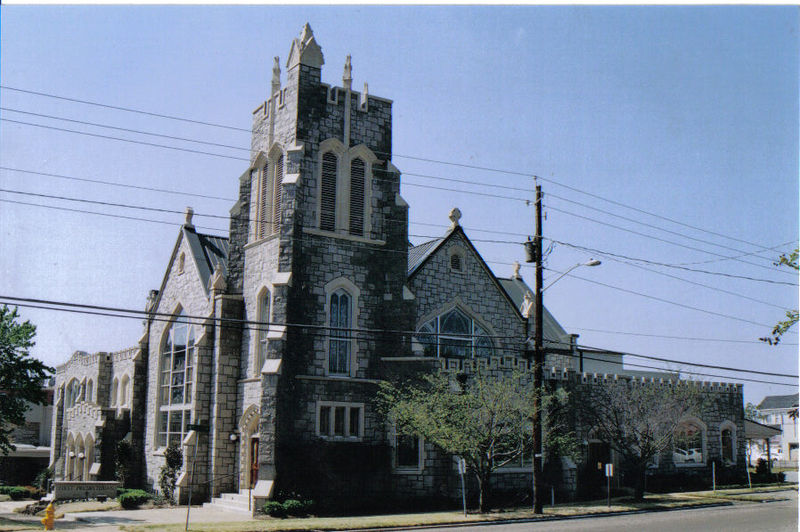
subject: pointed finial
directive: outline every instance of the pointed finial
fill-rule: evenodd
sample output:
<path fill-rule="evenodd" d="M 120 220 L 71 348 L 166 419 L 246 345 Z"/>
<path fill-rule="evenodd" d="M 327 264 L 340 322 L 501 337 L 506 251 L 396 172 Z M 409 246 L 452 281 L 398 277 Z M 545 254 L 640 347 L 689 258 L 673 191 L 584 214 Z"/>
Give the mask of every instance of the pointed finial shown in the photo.
<path fill-rule="evenodd" d="M 513 273 L 511 278 L 518 279 L 520 278 L 520 264 L 518 261 L 514 261 L 512 265 Z"/>
<path fill-rule="evenodd" d="M 192 208 L 187 206 L 185 212 L 185 221 L 184 226 L 188 228 L 193 228 L 192 219 L 194 212 Z"/>
<path fill-rule="evenodd" d="M 449 217 L 451 221 L 451 229 L 453 229 L 459 225 L 459 221 L 462 215 L 461 211 L 456 207 L 450 210 Z"/>
<path fill-rule="evenodd" d="M 366 108 L 368 99 L 368 84 L 369 83 L 365 82 L 363 91 L 361 95 L 360 101 L 360 105 L 362 108 Z"/>
<path fill-rule="evenodd" d="M 346 61 L 344 66 L 343 81 L 343 87 L 349 90 L 352 88 L 352 76 L 351 55 L 348 54 L 346 57 Z"/>
<path fill-rule="evenodd" d="M 279 63 L 279 57 L 275 55 L 272 71 L 272 89 L 271 94 L 275 94 L 276 92 L 280 90 L 280 77 L 281 71 Z"/>
<path fill-rule="evenodd" d="M 225 279 L 221 265 L 218 263 L 215 268 L 213 276 L 209 283 L 212 290 L 219 292 L 223 292 L 226 288 L 226 284 Z"/>
<path fill-rule="evenodd" d="M 529 291 L 526 291 L 523 297 L 523 301 L 521 305 L 521 311 L 522 315 L 526 318 L 530 318 L 533 314 L 534 307 L 534 303 L 532 295 Z"/>
<path fill-rule="evenodd" d="M 308 22 L 304 25 L 301 35 L 300 39 L 302 43 L 305 43 L 312 38 L 313 38 L 313 32 Z"/>

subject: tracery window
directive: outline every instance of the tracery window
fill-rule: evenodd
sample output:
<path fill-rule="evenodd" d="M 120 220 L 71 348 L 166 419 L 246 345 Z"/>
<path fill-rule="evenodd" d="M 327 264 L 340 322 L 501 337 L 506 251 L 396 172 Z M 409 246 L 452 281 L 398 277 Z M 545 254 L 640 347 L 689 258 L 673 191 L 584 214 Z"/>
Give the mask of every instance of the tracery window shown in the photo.
<path fill-rule="evenodd" d="M 257 319 L 259 323 L 257 332 L 258 338 L 258 342 L 256 348 L 257 354 L 255 372 L 257 377 L 260 373 L 264 365 L 267 356 L 268 338 L 270 315 L 270 292 L 264 288 L 258 299 Z"/>
<path fill-rule="evenodd" d="M 701 465 L 705 463 L 705 429 L 698 423 L 691 420 L 681 422 L 674 433 L 673 444 L 673 462 L 677 465 Z"/>
<path fill-rule="evenodd" d="M 350 356 L 352 345 L 350 330 L 352 319 L 352 296 L 345 290 L 340 288 L 330 295 L 329 304 L 329 344 L 328 349 L 329 357 L 329 374 L 338 374 L 347 375 L 350 371 Z"/>
<path fill-rule="evenodd" d="M 421 326 L 417 338 L 422 345 L 424 356 L 458 358 L 488 357 L 493 355 L 494 351 L 493 343 L 487 331 L 473 319 L 457 308 L 455 308 L 432 319 Z"/>
<path fill-rule="evenodd" d="M 182 311 L 170 326 L 161 352 L 159 414 L 158 447 L 164 447 L 174 441 L 179 443 L 185 435 L 190 418 L 190 411 L 188 407 L 192 401 L 193 371 L 194 367 L 195 345 L 194 329 L 188 322 L 185 314 Z"/>

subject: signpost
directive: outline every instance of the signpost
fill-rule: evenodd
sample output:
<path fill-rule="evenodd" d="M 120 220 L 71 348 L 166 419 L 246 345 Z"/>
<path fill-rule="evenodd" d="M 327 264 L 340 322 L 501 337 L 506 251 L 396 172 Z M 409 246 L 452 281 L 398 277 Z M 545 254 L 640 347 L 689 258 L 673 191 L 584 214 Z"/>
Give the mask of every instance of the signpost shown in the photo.
<path fill-rule="evenodd" d="M 192 496 L 193 478 L 195 470 L 197 450 L 199 439 L 199 434 L 209 432 L 209 427 L 206 425 L 201 423 L 193 424 L 187 424 L 187 430 L 194 431 L 196 432 L 194 444 L 192 464 L 189 482 L 189 490 L 187 502 L 187 514 L 186 518 L 185 531 L 188 531 L 190 510 Z"/>
<path fill-rule="evenodd" d="M 466 502 L 465 483 L 464 477 L 466 470 L 466 466 L 465 459 L 458 457 L 457 459 L 458 467 L 458 471 L 461 479 L 462 495 L 462 502 L 464 515 L 466 518 L 467 514 Z"/>
<path fill-rule="evenodd" d="M 605 466 L 605 474 L 607 478 L 607 502 L 609 509 L 610 507 L 611 482 L 611 478 L 614 476 L 613 467 L 613 463 L 606 463 Z"/>

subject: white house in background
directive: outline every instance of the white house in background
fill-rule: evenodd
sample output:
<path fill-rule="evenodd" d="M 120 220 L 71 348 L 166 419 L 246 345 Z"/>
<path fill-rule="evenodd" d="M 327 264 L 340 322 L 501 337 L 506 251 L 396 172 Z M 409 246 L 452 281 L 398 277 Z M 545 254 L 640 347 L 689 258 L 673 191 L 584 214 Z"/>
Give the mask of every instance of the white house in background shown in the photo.
<path fill-rule="evenodd" d="M 758 412 L 763 418 L 764 423 L 780 429 L 782 433 L 771 437 L 770 442 L 771 453 L 780 460 L 797 462 L 800 454 L 798 447 L 798 394 L 766 396 L 757 407 Z"/>

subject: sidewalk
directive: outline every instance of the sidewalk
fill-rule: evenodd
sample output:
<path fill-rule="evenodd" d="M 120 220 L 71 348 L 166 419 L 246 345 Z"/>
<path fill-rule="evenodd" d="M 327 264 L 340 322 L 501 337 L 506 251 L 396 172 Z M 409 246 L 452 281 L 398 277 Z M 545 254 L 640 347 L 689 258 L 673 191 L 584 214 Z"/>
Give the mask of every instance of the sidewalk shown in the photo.
<path fill-rule="evenodd" d="M 474 524 L 481 522 L 520 522 L 544 519 L 568 519 L 593 516 L 670 510 L 674 509 L 778 500 L 796 493 L 796 488 L 785 491 L 729 490 L 725 492 L 700 492 L 680 494 L 653 495 L 643 504 L 612 500 L 611 508 L 598 502 L 561 505 L 546 508 L 544 516 L 535 516 L 528 510 L 507 511 L 483 515 L 471 514 L 466 518 L 458 511 L 409 514 L 297 519 L 253 519 L 247 514 L 197 506 L 190 510 L 190 530 L 205 531 L 300 530 L 404 529 L 423 526 Z M 186 520 L 186 507 L 142 510 L 127 510 L 69 513 L 56 521 L 56 530 L 89 530 L 96 532 L 161 530 L 182 531 Z M 9 501 L 0 503 L 0 531 L 42 530 L 39 517 L 12 513 L 14 508 L 27 505 L 31 501 Z"/>

